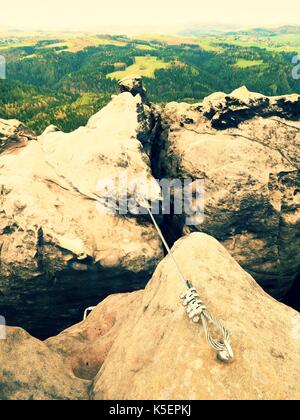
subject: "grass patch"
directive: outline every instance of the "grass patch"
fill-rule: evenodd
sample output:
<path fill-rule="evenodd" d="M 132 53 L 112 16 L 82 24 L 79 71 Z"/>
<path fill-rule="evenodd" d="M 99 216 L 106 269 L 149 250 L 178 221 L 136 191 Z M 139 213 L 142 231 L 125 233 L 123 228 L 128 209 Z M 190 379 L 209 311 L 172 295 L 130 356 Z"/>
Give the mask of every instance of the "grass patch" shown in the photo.
<path fill-rule="evenodd" d="M 100 38 L 96 36 L 84 36 L 86 37 L 82 37 L 70 38 L 65 41 L 67 42 L 63 42 L 62 41 L 61 46 L 66 45 L 69 52 L 71 52 L 75 53 L 83 50 L 88 47 L 95 46 L 93 47 L 110 45 L 121 46 L 126 46 L 126 43 L 124 42 L 113 40 L 109 38 Z M 57 44 L 53 45 L 48 47 L 59 46 L 60 46 L 60 44 Z"/>
<path fill-rule="evenodd" d="M 265 63 L 261 60 L 252 60 L 240 59 L 233 65 L 236 67 L 242 68 L 246 68 L 258 66 L 262 65 Z"/>
<path fill-rule="evenodd" d="M 205 37 L 201 37 L 203 38 L 197 38 L 197 43 L 199 43 L 199 45 L 203 50 L 215 52 L 222 52 L 222 47 L 218 45 L 215 38 Z"/>
<path fill-rule="evenodd" d="M 126 69 L 122 71 L 116 71 L 107 75 L 107 77 L 118 80 L 136 74 L 146 77 L 155 78 L 155 71 L 159 69 L 163 69 L 167 68 L 171 65 L 163 61 L 159 60 L 155 57 L 149 56 L 136 56 L 135 59 L 135 63 Z"/>
<path fill-rule="evenodd" d="M 151 45 L 141 44 L 136 44 L 135 47 L 136 49 L 148 51 L 155 50 L 155 48 L 150 46 Z"/>

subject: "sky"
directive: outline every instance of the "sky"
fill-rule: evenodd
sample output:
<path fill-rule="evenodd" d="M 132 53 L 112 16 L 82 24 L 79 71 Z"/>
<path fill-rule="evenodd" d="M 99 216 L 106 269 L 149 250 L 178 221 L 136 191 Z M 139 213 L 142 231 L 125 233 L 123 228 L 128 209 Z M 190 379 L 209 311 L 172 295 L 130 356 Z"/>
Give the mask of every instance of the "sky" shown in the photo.
<path fill-rule="evenodd" d="M 85 30 L 98 31 L 112 29 L 112 31 L 132 26 L 147 30 L 156 27 L 168 27 L 190 23 L 210 23 L 235 24 L 239 26 L 255 26 L 259 25 L 272 26 L 287 24 L 300 25 L 300 0 L 210 0 L 83 0 L 0 0 L 0 27 L 6 27 L 18 29 L 71 30 Z"/>

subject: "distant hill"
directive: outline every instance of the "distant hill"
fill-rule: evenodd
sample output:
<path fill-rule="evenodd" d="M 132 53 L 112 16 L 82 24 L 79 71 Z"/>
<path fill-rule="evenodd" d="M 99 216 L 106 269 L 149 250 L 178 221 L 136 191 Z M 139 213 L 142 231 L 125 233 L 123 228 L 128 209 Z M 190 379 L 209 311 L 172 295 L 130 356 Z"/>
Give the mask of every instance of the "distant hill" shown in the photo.
<path fill-rule="evenodd" d="M 238 35 L 253 36 L 258 36 L 269 37 L 283 35 L 287 35 L 300 34 L 300 26 L 280 26 L 282 27 L 274 28 L 260 28 L 262 27 L 248 29 L 248 30 L 233 31 L 227 32 L 223 35 L 235 35 L 240 36 Z"/>
<path fill-rule="evenodd" d="M 300 34 L 300 26 L 295 26 L 289 25 L 272 28 L 265 27 L 243 28 L 235 25 L 203 24 L 191 24 L 191 25 L 179 31 L 178 35 L 185 36 L 197 36 L 195 37 L 204 36 L 222 35 L 227 36 L 243 36 L 270 37 L 282 35 L 296 34 Z"/>
<path fill-rule="evenodd" d="M 279 34 L 300 34 L 300 26 L 283 26 L 279 28 L 275 31 Z"/>
<path fill-rule="evenodd" d="M 179 31 L 178 35 L 185 36 L 199 36 L 220 35 L 230 31 L 237 31 L 241 29 L 241 27 L 236 25 L 224 24 L 225 25 L 217 24 L 192 24 L 184 28 Z"/>
<path fill-rule="evenodd" d="M 233 31 L 227 32 L 223 35 L 230 36 L 258 36 L 269 37 L 279 35 L 273 29 L 261 28 L 254 28 L 250 29 L 237 31 Z"/>

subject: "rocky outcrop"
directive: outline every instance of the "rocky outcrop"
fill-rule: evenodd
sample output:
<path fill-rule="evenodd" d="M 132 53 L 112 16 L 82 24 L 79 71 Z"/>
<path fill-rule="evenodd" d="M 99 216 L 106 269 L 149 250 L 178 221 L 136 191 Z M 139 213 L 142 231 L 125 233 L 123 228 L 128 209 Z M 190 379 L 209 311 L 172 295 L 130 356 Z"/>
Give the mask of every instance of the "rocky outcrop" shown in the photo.
<path fill-rule="evenodd" d="M 221 321 L 230 332 L 235 358 L 231 364 L 223 364 L 217 361 L 215 352 L 207 345 L 202 326 L 189 321 L 179 296 L 184 289 L 172 260 L 168 256 L 160 263 L 151 280 L 144 291 L 110 296 L 95 309 L 85 321 L 44 342 L 34 339 L 21 329 L 7 328 L 7 339 L 1 341 L 0 364 L 0 399 L 152 399 L 183 400 L 204 399 L 256 399 L 261 400 L 276 399 L 291 400 L 300 398 L 299 376 L 300 372 L 299 313 L 274 300 L 262 290 L 251 276 L 244 271 L 215 239 L 202 233 L 194 233 L 177 242 L 172 250 L 184 274 L 196 287 L 210 312 Z"/>
<path fill-rule="evenodd" d="M 145 290 L 131 294 L 113 296 L 101 303 L 85 322 L 75 326 L 46 342 L 47 346 L 64 358 L 66 365 L 70 364 L 77 376 L 86 380 L 94 379 L 90 397 L 97 399 L 254 399 L 300 399 L 299 375 L 300 371 L 300 357 L 299 334 L 292 329 L 300 314 L 269 297 L 216 240 L 202 233 L 194 233 L 174 245 L 174 255 L 187 279 L 193 282 L 211 313 L 220 320 L 230 331 L 235 358 L 232 364 L 225 365 L 217 361 L 215 352 L 208 347 L 202 327 L 189 321 L 179 297 L 184 289 L 172 260 L 168 257 L 161 262 Z"/>
<path fill-rule="evenodd" d="M 126 191 L 126 205 L 136 193 L 137 188 L 144 184 L 146 198 L 160 200 L 160 189 L 151 174 L 149 158 L 142 143 L 155 123 L 155 117 L 148 106 L 143 103 L 139 95 L 134 96 L 129 92 L 125 92 L 116 97 L 103 109 L 91 118 L 87 125 L 71 133 L 59 132 L 56 127 L 51 127 L 36 141 L 28 142 L 26 146 L 16 152 L 5 153 L 0 156 L 0 248 L 1 252 L 0 279 L 0 298 L 1 314 L 5 315 L 10 325 L 21 325 L 38 336 L 52 335 L 79 320 L 85 307 L 97 302 L 113 292 L 134 290 L 144 286 L 163 254 L 162 247 L 153 226 L 144 217 L 133 217 L 130 212 L 123 215 L 116 214 L 114 204 L 121 202 Z M 111 204 L 110 197 L 106 197 L 112 193 L 117 200 Z"/>
<path fill-rule="evenodd" d="M 7 328 L 7 339 L 0 341 L 0 400 L 80 400 L 89 398 L 89 392 L 90 382 L 76 378 L 69 367 L 65 363 L 62 357 L 47 347 L 47 345 L 33 338 L 23 330 L 18 328 Z"/>
<path fill-rule="evenodd" d="M 146 91 L 143 85 L 142 79 L 141 76 L 137 75 L 132 75 L 134 76 L 129 76 L 119 81 L 118 85 L 121 92 L 130 92 L 133 96 L 140 95 L 141 99 L 146 99 Z"/>
<path fill-rule="evenodd" d="M 0 154 L 6 152 L 6 153 L 11 152 L 16 149 L 24 146 L 28 144 L 28 142 L 32 140 L 36 140 L 36 135 L 18 120 L 8 120 L 0 119 Z"/>
<path fill-rule="evenodd" d="M 210 234 L 222 242 L 234 257 L 269 293 L 278 298 L 282 298 L 290 288 L 300 271 L 300 244 L 299 240 L 300 218 L 300 153 L 300 96 L 296 95 L 269 98 L 262 95 L 249 92 L 245 87 L 228 94 L 216 93 L 204 99 L 202 103 L 193 105 L 172 102 L 166 106 L 162 114 L 162 134 L 156 139 L 154 166 L 155 176 L 177 178 L 204 179 L 205 187 L 205 222 L 184 227 L 187 215 L 175 215 L 170 223 L 171 229 L 185 232 L 202 231 Z"/>
<path fill-rule="evenodd" d="M 116 292 L 126 292 L 144 287 L 164 253 L 157 234 L 149 219 L 137 212 L 134 198 L 142 187 L 147 199 L 160 200 L 160 188 L 154 178 L 205 179 L 205 219 L 186 226 L 187 214 L 171 214 L 164 218 L 162 228 L 172 243 L 185 233 L 199 231 L 211 234 L 221 242 L 238 262 L 275 298 L 284 298 L 300 271 L 299 211 L 299 144 L 300 116 L 298 95 L 269 98 L 241 88 L 229 94 L 215 93 L 196 105 L 170 103 L 163 110 L 147 101 L 141 78 L 136 76 L 120 81 L 121 94 L 114 97 L 108 105 L 90 119 L 87 125 L 71 133 L 64 133 L 54 126 L 49 126 L 38 140 L 25 126 L 14 120 L 0 121 L 0 294 L 0 309 L 10 325 L 23 326 L 36 336 L 43 338 L 53 335 L 79 320 L 85 308 Z M 116 213 L 116 208 L 122 208 L 129 205 L 124 214 Z"/>
<path fill-rule="evenodd" d="M 299 399 L 300 352 L 299 339 L 299 313 L 268 297 L 247 271 L 274 297 L 283 298 L 300 272 L 299 234 L 300 216 L 299 138 L 300 99 L 298 95 L 270 98 L 240 89 L 229 94 L 216 93 L 197 105 L 170 103 L 163 110 L 147 102 L 140 77 L 120 81 L 121 93 L 89 120 L 87 126 L 67 134 L 52 125 L 38 138 L 19 122 L 0 120 L 0 311 L 9 325 L 20 325 L 41 338 L 53 336 L 44 342 L 34 339 L 22 329 L 7 327 L 7 340 L 0 339 L 0 399 Z M 195 214 L 170 214 L 163 219 L 163 230 L 176 236 L 188 235 L 175 243 L 174 254 L 184 275 L 196 286 L 209 310 L 230 330 L 235 357 L 233 364 L 222 365 L 207 344 L 202 327 L 189 321 L 178 297 L 184 289 L 172 260 L 168 257 L 163 260 L 163 250 L 157 234 L 149 219 L 139 213 L 135 198 L 141 191 L 148 200 L 161 202 L 160 188 L 153 175 L 159 178 L 205 179 L 205 221 L 185 225 Z M 142 289 L 160 262 L 145 290 L 113 295 L 101 302 L 87 319 L 55 336 L 57 332 L 79 320 L 86 307 L 97 303 L 113 293 Z"/>

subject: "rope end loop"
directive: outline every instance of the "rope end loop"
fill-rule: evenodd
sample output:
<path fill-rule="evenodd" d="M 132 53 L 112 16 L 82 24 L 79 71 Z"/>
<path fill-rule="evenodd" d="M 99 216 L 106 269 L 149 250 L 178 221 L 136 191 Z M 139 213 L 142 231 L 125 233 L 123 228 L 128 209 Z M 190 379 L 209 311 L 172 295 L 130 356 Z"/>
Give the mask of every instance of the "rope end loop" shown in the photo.
<path fill-rule="evenodd" d="M 217 354 L 217 358 L 220 362 L 225 363 L 229 363 L 233 362 L 234 357 L 234 353 L 232 349 L 231 345 L 227 340 L 223 340 L 224 349 L 219 351 Z"/>
<path fill-rule="evenodd" d="M 194 323 L 202 322 L 204 329 L 205 335 L 208 343 L 217 353 L 217 359 L 224 363 L 231 363 L 234 358 L 234 354 L 230 342 L 230 334 L 228 330 L 222 325 L 220 321 L 215 318 L 209 313 L 199 295 L 196 290 L 193 286 L 191 282 L 187 281 L 188 288 L 180 297 L 185 308 L 188 316 Z M 223 337 L 222 341 L 213 338 L 211 333 L 209 330 L 209 322 L 217 329 L 222 333 Z"/>

